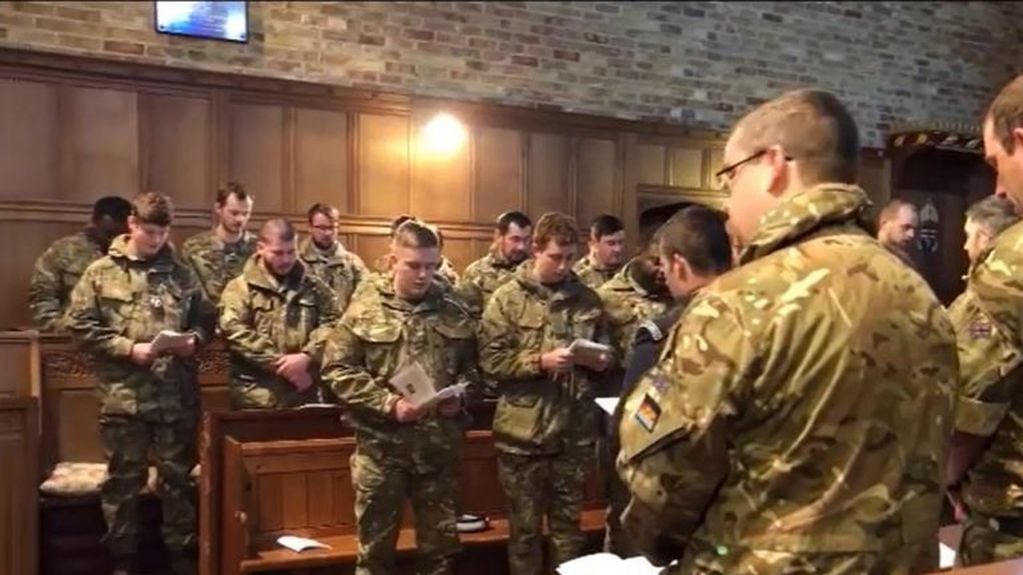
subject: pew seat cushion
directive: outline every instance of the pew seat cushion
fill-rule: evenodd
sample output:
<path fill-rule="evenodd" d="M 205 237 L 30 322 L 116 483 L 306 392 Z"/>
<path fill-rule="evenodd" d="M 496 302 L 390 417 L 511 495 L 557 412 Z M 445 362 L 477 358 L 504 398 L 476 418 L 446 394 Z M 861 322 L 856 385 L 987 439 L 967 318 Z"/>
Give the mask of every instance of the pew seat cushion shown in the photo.
<path fill-rule="evenodd" d="M 40 486 L 40 490 L 43 494 L 53 496 L 78 496 L 94 494 L 98 494 L 103 483 L 107 477 L 107 463 L 83 462 L 60 462 L 55 467 L 52 473 Z M 156 467 L 150 466 L 147 482 L 141 493 L 150 493 L 155 492 L 157 477 Z"/>

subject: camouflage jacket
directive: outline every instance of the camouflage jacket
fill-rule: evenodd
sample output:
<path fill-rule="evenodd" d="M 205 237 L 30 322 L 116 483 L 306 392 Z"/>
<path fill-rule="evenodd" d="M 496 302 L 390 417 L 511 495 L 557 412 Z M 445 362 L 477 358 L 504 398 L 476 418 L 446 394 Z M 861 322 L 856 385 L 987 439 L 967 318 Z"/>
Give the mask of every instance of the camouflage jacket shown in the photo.
<path fill-rule="evenodd" d="M 541 354 L 570 345 L 577 337 L 607 343 L 607 327 L 599 295 L 572 275 L 555 291 L 533 280 L 531 261 L 521 266 L 512 280 L 496 290 L 487 305 L 480 327 L 480 365 L 485 374 L 496 381 L 499 398 L 494 417 L 493 430 L 496 447 L 502 451 L 521 454 L 556 453 L 568 448 L 592 444 L 598 436 L 596 407 L 594 401 L 601 375 L 580 366 L 566 372 L 551 374 L 540 369 Z"/>
<path fill-rule="evenodd" d="M 953 304 L 949 312 L 956 328 L 961 377 L 956 423 L 957 431 L 993 438 L 988 448 L 971 469 L 963 490 L 964 499 L 971 510 L 997 516 L 1023 516 L 1023 471 L 1019 463 L 1023 458 L 1023 392 L 1019 384 L 1023 360 L 1023 285 L 1018 278 L 1023 277 L 1023 223 L 1017 223 L 999 235 L 993 248 L 982 261 L 971 270 L 966 290 Z"/>
<path fill-rule="evenodd" d="M 320 279 L 306 273 L 301 263 L 297 263 L 290 274 L 282 281 L 267 271 L 258 254 L 249 260 L 240 276 L 230 281 L 224 291 L 219 305 L 220 331 L 227 343 L 231 362 L 230 396 L 232 408 L 290 408 L 317 400 L 319 366 L 326 337 L 340 315 L 333 291 Z M 284 355 L 303 352 L 313 357 L 310 370 L 316 385 L 300 394 L 286 378 L 276 375 L 275 362 Z"/>
<path fill-rule="evenodd" d="M 505 260 L 493 247 L 489 254 L 469 264 L 464 271 L 456 288 L 458 295 L 469 307 L 471 312 L 477 316 L 482 314 L 490 298 L 497 289 L 512 278 L 518 265 Z"/>
<path fill-rule="evenodd" d="M 115 239 L 105 256 L 92 263 L 85 271 L 73 291 L 67 315 L 67 327 L 79 346 L 94 356 L 102 414 L 108 415 L 155 414 L 165 418 L 193 416 L 199 408 L 199 392 L 195 356 L 185 359 L 169 356 L 158 357 L 150 367 L 138 366 L 130 360 L 133 344 L 151 342 L 161 330 L 196 333 L 201 343 L 209 341 L 214 328 L 215 310 L 205 297 L 193 272 L 174 257 L 173 249 L 168 245 L 151 260 L 140 260 L 128 254 L 128 236 L 124 235 Z"/>
<path fill-rule="evenodd" d="M 359 256 L 347 250 L 338 241 L 329 253 L 319 249 L 311 240 L 306 239 L 300 248 L 300 257 L 309 273 L 319 278 L 333 290 L 341 313 L 347 307 L 360 281 L 369 273 L 364 263 Z"/>
<path fill-rule="evenodd" d="M 445 417 L 432 410 L 414 423 L 401 423 L 394 419 L 393 408 L 400 397 L 389 381 L 403 367 L 417 361 L 439 389 L 462 382 L 473 388 L 479 385 L 476 358 L 475 324 L 464 308 L 435 284 L 422 301 L 413 304 L 395 295 L 389 275 L 364 285 L 328 338 L 322 372 L 323 378 L 344 405 L 350 409 L 349 420 L 355 429 L 359 449 L 380 457 L 391 457 L 405 460 L 421 471 L 449 468 L 457 464 L 462 434 L 467 422 L 467 416 Z"/>
<path fill-rule="evenodd" d="M 103 247 L 90 227 L 78 233 L 58 239 L 36 260 L 29 287 L 29 300 L 35 327 L 44 332 L 63 331 L 63 323 L 64 313 L 69 303 L 72 290 L 89 264 L 103 256 Z"/>
<path fill-rule="evenodd" d="M 608 321 L 610 340 L 619 358 L 623 358 L 621 363 L 623 367 L 628 364 L 637 329 L 644 322 L 662 316 L 674 302 L 670 293 L 666 290 L 661 293 L 650 293 L 633 278 L 632 271 L 634 262 L 629 262 L 612 278 L 603 284 L 597 291 L 601 298 Z"/>
<path fill-rule="evenodd" d="M 605 268 L 599 268 L 590 255 L 582 258 L 573 266 L 573 270 L 582 282 L 592 289 L 596 290 L 607 281 L 609 281 L 620 271 L 621 267 Z"/>
<path fill-rule="evenodd" d="M 256 252 L 257 240 L 256 236 L 246 231 L 238 242 L 229 245 L 224 243 L 213 230 L 193 235 L 185 241 L 182 247 L 182 259 L 194 270 L 200 281 L 207 298 L 215 304 L 219 301 L 222 292 L 229 281 L 241 274 L 247 261 Z"/>
<path fill-rule="evenodd" d="M 861 229 L 868 198 L 857 186 L 820 185 L 788 198 L 761 219 L 759 231 L 741 257 L 744 265 L 724 275 L 695 297 L 667 340 L 660 360 L 625 400 L 618 469 L 633 498 L 622 520 L 639 549 L 658 564 L 681 558 L 681 572 L 776 573 L 801 571 L 798 566 L 813 560 L 822 574 L 836 571 L 829 561 L 850 561 L 849 554 L 866 553 L 885 558 L 885 573 L 906 573 L 935 534 L 942 500 L 943 469 L 954 408 L 958 366 L 952 325 L 927 283 Z"/>

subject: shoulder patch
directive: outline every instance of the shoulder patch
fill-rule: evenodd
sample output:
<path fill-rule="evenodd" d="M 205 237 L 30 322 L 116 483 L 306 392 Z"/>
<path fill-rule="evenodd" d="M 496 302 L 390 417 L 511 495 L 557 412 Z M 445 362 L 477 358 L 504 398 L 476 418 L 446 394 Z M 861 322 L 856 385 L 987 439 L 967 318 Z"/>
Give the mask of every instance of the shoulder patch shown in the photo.
<path fill-rule="evenodd" d="M 662 410 L 657 401 L 648 393 L 644 397 L 640 405 L 636 411 L 634 417 L 639 424 L 650 433 L 654 431 L 661 414 Z"/>

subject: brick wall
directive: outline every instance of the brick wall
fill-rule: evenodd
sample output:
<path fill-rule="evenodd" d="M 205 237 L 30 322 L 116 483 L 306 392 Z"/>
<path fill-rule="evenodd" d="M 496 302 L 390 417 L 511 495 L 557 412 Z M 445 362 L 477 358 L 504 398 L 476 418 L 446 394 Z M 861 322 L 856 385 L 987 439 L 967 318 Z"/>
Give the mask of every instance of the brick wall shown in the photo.
<path fill-rule="evenodd" d="M 815 86 L 838 92 L 854 110 L 863 131 L 864 145 L 880 146 L 890 125 L 908 121 L 974 122 L 1000 84 L 1020 71 L 1023 4 L 976 2 L 685 2 L 455 2 L 417 3 L 249 2 L 251 41 L 246 45 L 165 36 L 154 32 L 153 2 L 0 2 L 0 45 L 89 54 L 154 63 L 372 88 L 404 93 L 527 106 L 546 105 L 572 111 L 724 129 L 748 106 L 793 87 Z"/>

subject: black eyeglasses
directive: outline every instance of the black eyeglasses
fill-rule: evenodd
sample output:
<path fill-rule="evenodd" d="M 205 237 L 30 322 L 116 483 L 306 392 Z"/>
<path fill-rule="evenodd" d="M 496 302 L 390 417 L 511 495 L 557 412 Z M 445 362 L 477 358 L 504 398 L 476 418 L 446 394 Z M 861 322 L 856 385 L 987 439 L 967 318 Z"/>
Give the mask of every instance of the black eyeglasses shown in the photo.
<path fill-rule="evenodd" d="M 769 151 L 765 149 L 757 152 L 739 161 L 722 168 L 714 174 L 715 179 L 721 184 L 724 185 L 724 179 L 726 176 L 730 178 L 731 173 L 741 166 L 759 158 L 766 154 Z M 792 161 L 791 157 L 785 155 L 785 161 Z"/>

